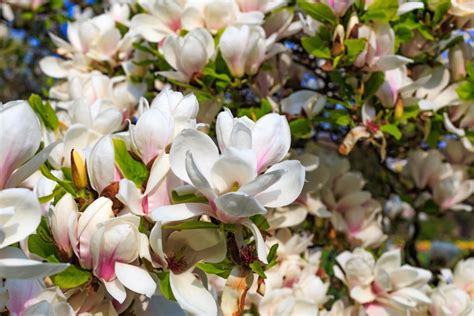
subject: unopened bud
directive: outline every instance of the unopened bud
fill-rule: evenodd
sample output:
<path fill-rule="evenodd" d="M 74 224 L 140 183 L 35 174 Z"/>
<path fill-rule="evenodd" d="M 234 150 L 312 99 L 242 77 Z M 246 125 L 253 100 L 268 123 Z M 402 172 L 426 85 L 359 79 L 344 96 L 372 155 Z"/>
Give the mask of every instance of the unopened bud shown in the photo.
<path fill-rule="evenodd" d="M 72 178 L 74 186 L 78 189 L 81 190 L 87 187 L 88 182 L 87 175 L 86 165 L 80 154 L 77 150 L 73 149 L 71 152 L 71 166 Z"/>

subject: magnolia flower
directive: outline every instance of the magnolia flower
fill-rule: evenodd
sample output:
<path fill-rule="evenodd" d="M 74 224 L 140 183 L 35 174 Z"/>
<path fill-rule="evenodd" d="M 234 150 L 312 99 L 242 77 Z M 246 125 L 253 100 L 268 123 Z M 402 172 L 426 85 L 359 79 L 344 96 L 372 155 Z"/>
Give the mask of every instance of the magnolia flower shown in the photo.
<path fill-rule="evenodd" d="M 87 19 L 68 23 L 67 32 L 68 42 L 53 34 L 49 34 L 53 42 L 58 47 L 58 51 L 60 55 L 70 56 L 74 54 L 83 54 L 92 59 L 100 61 L 110 61 L 124 43 L 121 39 L 120 31 L 115 26 L 115 22 L 111 15 L 106 14 L 102 14 L 91 19 Z M 50 63 L 54 62 L 51 58 L 43 60 L 42 65 L 43 68 L 51 67 Z"/>
<path fill-rule="evenodd" d="M 71 122 L 75 124 L 80 124 L 88 128 L 93 130 L 102 135 L 110 134 L 119 130 L 122 124 L 122 114 L 110 100 L 103 99 L 99 99 L 92 103 L 90 103 L 84 98 L 79 98 L 71 103 L 68 108 L 68 112 L 71 118 Z"/>
<path fill-rule="evenodd" d="M 457 83 L 449 85 L 450 77 L 449 70 L 442 66 L 432 69 L 428 69 L 424 71 L 418 80 L 413 83 L 413 90 L 416 90 L 416 97 L 419 101 L 419 106 L 421 110 L 426 111 L 430 110 L 437 111 L 446 106 L 459 105 L 461 102 L 456 92 L 458 85 Z"/>
<path fill-rule="evenodd" d="M 366 312 L 369 316 L 373 316 L 378 315 L 386 309 L 390 310 L 392 309 L 399 313 L 407 312 L 425 304 L 432 303 L 426 294 L 428 288 L 427 283 L 431 277 L 431 272 L 406 265 L 401 266 L 401 257 L 399 249 L 386 252 L 376 262 L 370 253 L 361 248 L 357 248 L 352 252 L 345 251 L 336 258 L 339 265 L 334 267 L 335 275 L 349 288 L 351 297 L 357 302 L 363 305 Z"/>
<path fill-rule="evenodd" d="M 359 54 L 354 63 L 355 66 L 360 68 L 365 67 L 369 70 L 374 71 L 385 71 L 397 68 L 411 62 L 411 60 L 401 56 L 394 54 L 395 44 L 395 34 L 388 23 L 378 23 L 371 26 L 363 25 L 358 28 L 358 38 L 363 38 L 367 39 L 367 43 L 365 49 Z"/>
<path fill-rule="evenodd" d="M 452 15 L 460 17 L 469 17 L 474 15 L 474 2 L 471 0 L 451 0 L 451 6 L 449 11 Z"/>
<path fill-rule="evenodd" d="M 466 76 L 467 63 L 471 60 L 473 55 L 472 47 L 469 43 L 461 42 L 450 48 L 449 53 L 449 62 L 451 73 L 451 78 L 455 81 L 463 80 Z"/>
<path fill-rule="evenodd" d="M 81 315 L 98 314 L 106 316 L 116 316 L 117 312 L 112 303 L 112 299 L 108 298 L 105 288 L 102 284 L 99 284 L 98 288 L 93 291 L 89 289 L 79 288 L 75 288 L 68 291 L 66 293 L 68 297 L 68 302 L 71 306 L 76 314 L 77 315 Z"/>
<path fill-rule="evenodd" d="M 72 248 L 69 237 L 69 233 L 68 229 L 65 229 L 65 224 L 68 223 L 71 216 L 75 216 L 79 211 L 76 203 L 74 199 L 71 194 L 67 193 L 50 209 L 48 216 L 49 223 L 54 240 L 59 250 L 66 258 L 70 258 L 72 254 Z"/>
<path fill-rule="evenodd" d="M 306 115 L 307 117 L 311 118 L 318 114 L 323 110 L 326 103 L 326 98 L 320 94 L 313 91 L 307 90 L 300 90 L 293 93 L 289 96 L 281 100 L 281 107 L 282 111 L 291 115 L 298 116 L 302 114 L 302 110 Z"/>
<path fill-rule="evenodd" d="M 39 147 L 41 140 L 41 127 L 40 122 L 32 109 L 26 101 L 13 101 L 5 104 L 0 104 L 0 134 L 3 138 L 0 142 L 0 190 L 5 188 L 17 186 L 39 168 L 46 159 L 53 148 L 55 144 L 48 146 L 39 153 L 35 155 Z"/>
<path fill-rule="evenodd" d="M 123 177 L 119 169 L 115 164 L 115 152 L 112 138 L 108 135 L 103 137 L 95 144 L 86 160 L 87 164 L 87 168 L 88 178 L 93 189 L 100 194 L 112 183 L 120 181 Z"/>
<path fill-rule="evenodd" d="M 455 268 L 454 273 L 452 280 L 452 283 L 467 292 L 471 299 L 474 299 L 474 258 L 469 258 L 458 262 Z"/>
<path fill-rule="evenodd" d="M 264 30 L 260 26 L 249 27 L 247 24 L 239 27 L 229 26 L 223 33 L 220 38 L 219 45 L 222 56 L 234 77 L 242 77 L 244 74 L 251 75 L 255 74 L 258 70 L 265 57 L 266 46 Z"/>
<path fill-rule="evenodd" d="M 116 299 L 119 303 L 123 303 L 127 297 L 127 293 L 125 287 L 134 292 L 144 294 L 149 298 L 155 293 L 156 287 L 156 283 L 145 269 L 132 264 L 140 257 L 147 256 L 147 251 L 141 249 L 148 249 L 148 240 L 146 235 L 139 233 L 138 228 L 140 222 L 139 217 L 131 215 L 125 215 L 105 221 L 96 226 L 90 239 L 90 255 L 92 262 L 94 275 L 98 277 L 104 284 L 109 294 Z M 85 240 L 86 236 L 82 235 L 80 239 Z"/>
<path fill-rule="evenodd" d="M 403 88 L 411 84 L 411 81 L 407 74 L 407 70 L 405 66 L 393 69 L 385 72 L 385 77 L 383 83 L 377 91 L 376 95 L 379 99 L 384 107 L 395 107 L 400 100 L 401 96 L 400 95 L 403 90 Z"/>
<path fill-rule="evenodd" d="M 259 0 L 255 1 L 251 0 L 236 0 L 239 6 L 241 12 L 246 12 L 259 11 L 265 13 L 273 10 L 277 8 L 286 4 L 286 0 Z"/>
<path fill-rule="evenodd" d="M 354 2 L 354 0 L 322 0 L 322 3 L 324 3 L 330 7 L 335 15 L 339 17 L 340 17 L 344 16 L 348 9 Z"/>
<path fill-rule="evenodd" d="M 150 108 L 154 109 L 154 108 L 166 113 L 170 114 L 176 120 L 195 120 L 199 109 L 199 105 L 197 99 L 193 93 L 188 94 L 184 95 L 180 92 L 171 90 L 170 88 L 165 88 L 154 98 L 151 104 Z"/>
<path fill-rule="evenodd" d="M 199 229 L 178 231 L 169 229 L 164 229 L 158 221 L 150 232 L 150 245 L 155 254 L 157 254 L 161 263 L 169 272 L 170 286 L 177 301 L 186 312 L 193 314 L 204 315 L 217 315 L 217 304 L 211 294 L 197 277 L 193 273 L 194 266 L 200 261 L 215 263 L 222 261 L 225 257 L 227 252 L 226 245 L 226 239 L 222 232 L 214 229 Z"/>
<path fill-rule="evenodd" d="M 221 125 L 224 119 L 232 121 L 232 116 L 228 113 L 222 115 L 217 128 L 219 144 L 222 151 L 220 156 L 217 147 L 209 136 L 194 129 L 185 129 L 175 138 L 170 153 L 171 170 L 181 179 L 191 184 L 208 199 L 208 204 L 192 203 L 177 204 L 154 209 L 151 215 L 152 219 L 165 222 L 181 220 L 207 214 L 224 222 L 231 223 L 241 223 L 251 229 L 257 240 L 257 252 L 261 261 L 266 262 L 266 250 L 259 232 L 255 225 L 246 217 L 267 212 L 264 206 L 275 207 L 286 205 L 294 201 L 301 191 L 304 179 L 304 169 L 298 161 L 286 161 L 278 163 L 288 151 L 290 137 L 288 124 L 284 118 L 276 114 L 268 114 L 249 127 L 241 120 L 237 120 L 235 125 Z M 289 132 L 282 135 L 276 131 Z M 269 166 L 265 173 L 260 175 Z"/>
<path fill-rule="evenodd" d="M 189 1 L 189 5 L 183 14 L 184 23 L 187 29 L 193 29 L 199 27 L 203 27 L 213 33 L 227 26 L 235 24 L 246 24 L 257 25 L 263 22 L 264 15 L 262 12 L 256 11 L 241 12 L 238 4 L 235 0 L 222 0 L 218 2 L 210 0 L 206 0 L 202 1 Z M 257 5 L 254 0 L 251 5 Z"/>
<path fill-rule="evenodd" d="M 472 210 L 472 206 L 460 203 L 470 197 L 474 192 L 474 179 L 466 179 L 465 171 L 453 169 L 449 164 L 444 164 L 442 169 L 444 172 L 436 180 L 432 186 L 433 195 L 433 199 L 440 207 L 443 210 L 449 209 L 470 211 Z"/>
<path fill-rule="evenodd" d="M 430 311 L 432 315 L 441 316 L 468 316 L 469 314 L 474 312 L 474 302 L 472 302 L 470 297 L 468 296 L 466 292 L 454 285 L 441 285 L 432 293 L 431 297 L 432 303 L 430 307 Z"/>
<path fill-rule="evenodd" d="M 140 35 L 148 41 L 153 43 L 160 42 L 169 35 L 178 33 L 183 26 L 184 18 L 183 20 L 184 5 L 185 1 L 158 0 L 156 1 L 142 1 L 141 5 L 150 13 L 143 13 L 135 15 L 132 19 L 130 27 L 132 31 Z"/>
<path fill-rule="evenodd" d="M 209 61 L 213 58 L 215 49 L 213 39 L 210 33 L 204 29 L 200 28 L 193 30 L 186 34 L 183 38 L 177 35 L 173 35 L 166 38 L 162 48 L 163 53 L 165 60 L 177 71 L 161 71 L 160 74 L 166 77 L 183 82 L 189 82 L 193 76 L 201 74 L 202 71 Z"/>
<path fill-rule="evenodd" d="M 265 33 L 267 37 L 271 37 L 271 35 L 276 34 L 277 36 L 276 41 L 286 38 L 293 35 L 297 33 L 301 30 L 303 26 L 302 22 L 298 20 L 294 21 L 294 12 L 288 9 L 282 9 L 272 14 L 265 20 L 265 24 L 263 26 Z"/>
<path fill-rule="evenodd" d="M 442 164 L 442 156 L 437 150 L 425 151 L 419 150 L 415 150 L 408 153 L 407 162 L 403 170 L 403 174 L 411 178 L 418 189 L 424 188 L 428 185 L 435 182 L 437 178 L 437 174 L 441 168 Z"/>
<path fill-rule="evenodd" d="M 24 280 L 12 279 L 7 279 L 4 286 L 8 293 L 9 298 L 6 306 L 11 315 L 40 315 L 63 316 L 71 316 L 75 315 L 71 307 L 67 302 L 66 298 L 58 287 L 47 288 L 41 279 L 28 279 Z"/>
<path fill-rule="evenodd" d="M 68 225 L 62 224 L 62 229 L 68 231 L 69 239 L 71 243 L 72 249 L 79 260 L 82 267 L 89 269 L 93 268 L 92 250 L 91 252 L 92 242 L 92 235 L 99 229 L 99 225 L 105 221 L 114 217 L 114 214 L 112 210 L 112 201 L 104 197 L 100 197 L 89 205 L 82 213 L 77 212 L 72 216 L 68 216 Z M 56 235 L 64 236 L 64 233 L 57 230 Z"/>
<path fill-rule="evenodd" d="M 288 315 L 307 313 L 308 315 L 317 313 L 319 309 L 329 298 L 326 294 L 329 286 L 328 282 L 324 283 L 319 277 L 315 275 L 319 267 L 320 252 L 318 252 L 308 255 L 307 247 L 311 244 L 312 236 L 291 235 L 290 231 L 286 229 L 276 231 L 275 239 L 268 240 L 269 245 L 273 244 L 277 242 L 279 246 L 277 252 L 278 263 L 266 272 L 267 278 L 265 283 L 266 293 L 264 297 L 256 303 L 260 315 L 273 315 L 277 313 L 282 313 Z"/>

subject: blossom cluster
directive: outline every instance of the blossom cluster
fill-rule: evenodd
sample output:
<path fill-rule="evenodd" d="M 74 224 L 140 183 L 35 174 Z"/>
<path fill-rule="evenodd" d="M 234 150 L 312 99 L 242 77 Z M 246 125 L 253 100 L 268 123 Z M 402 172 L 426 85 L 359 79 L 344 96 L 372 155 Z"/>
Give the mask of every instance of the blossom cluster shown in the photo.
<path fill-rule="evenodd" d="M 405 315 L 466 316 L 474 314 L 474 259 L 459 255 L 436 267 L 434 242 L 430 259 L 419 252 L 419 239 L 439 217 L 455 222 L 460 214 L 472 222 L 474 183 L 474 58 L 472 50 L 473 1 L 334 0 L 307 1 L 265 0 L 112 0 L 105 3 L 103 12 L 78 6 L 62 32 L 53 29 L 48 36 L 56 49 L 37 63 L 43 74 L 51 79 L 40 95 L 0 104 L 0 311 L 15 315 L 319 315 Z M 12 25 L 27 13 L 39 16 L 56 3 L 6 0 L 1 5 L 1 15 Z M 472 238 L 472 228 L 460 225 L 451 238 Z M 2 24 L 2 37 L 8 38 L 9 29 Z"/>

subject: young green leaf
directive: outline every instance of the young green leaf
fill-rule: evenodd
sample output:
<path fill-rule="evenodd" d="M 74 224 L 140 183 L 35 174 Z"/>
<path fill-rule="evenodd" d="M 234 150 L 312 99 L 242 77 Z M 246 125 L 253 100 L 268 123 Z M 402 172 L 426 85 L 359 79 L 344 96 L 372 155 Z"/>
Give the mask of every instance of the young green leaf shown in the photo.
<path fill-rule="evenodd" d="M 159 279 L 160 292 L 166 299 L 176 301 L 176 300 L 172 291 L 169 278 L 169 272 L 163 272 L 158 272 L 157 275 Z"/>
<path fill-rule="evenodd" d="M 366 45 L 366 40 L 362 38 L 363 39 L 349 39 L 345 40 L 344 44 L 346 47 L 346 52 L 347 60 L 349 63 L 353 63 L 361 52 L 365 49 Z"/>
<path fill-rule="evenodd" d="M 33 110 L 35 111 L 44 124 L 48 129 L 54 130 L 58 127 L 59 123 L 56 113 L 49 102 L 50 101 L 43 103 L 42 99 L 37 94 L 33 94 L 29 97 L 28 101 Z"/>
<path fill-rule="evenodd" d="M 126 178 L 135 183 L 136 187 L 141 187 L 144 182 L 148 177 L 149 173 L 145 165 L 141 162 L 134 159 L 128 151 L 126 145 L 124 141 L 120 139 L 113 139 L 114 150 L 115 156 L 115 161 L 120 169 L 122 173 Z"/>
<path fill-rule="evenodd" d="M 401 132 L 398 127 L 392 124 L 388 124 L 380 127 L 380 129 L 381 131 L 391 135 L 397 140 L 400 140 L 401 136 L 402 136 Z"/>
<path fill-rule="evenodd" d="M 330 44 L 324 41 L 317 35 L 313 37 L 303 37 L 301 41 L 303 48 L 310 54 L 316 57 L 326 59 L 330 59 L 331 57 Z"/>
<path fill-rule="evenodd" d="M 314 19 L 323 23 L 328 23 L 332 25 L 336 25 L 336 17 L 333 11 L 330 7 L 323 3 L 311 3 L 303 0 L 299 0 L 298 5 L 306 14 L 310 16 Z"/>
<path fill-rule="evenodd" d="M 366 21 L 370 21 L 387 22 L 394 20 L 397 16 L 397 12 L 399 7 L 399 3 L 398 0 L 375 0 L 368 8 L 367 12 L 363 15 L 362 20 Z"/>

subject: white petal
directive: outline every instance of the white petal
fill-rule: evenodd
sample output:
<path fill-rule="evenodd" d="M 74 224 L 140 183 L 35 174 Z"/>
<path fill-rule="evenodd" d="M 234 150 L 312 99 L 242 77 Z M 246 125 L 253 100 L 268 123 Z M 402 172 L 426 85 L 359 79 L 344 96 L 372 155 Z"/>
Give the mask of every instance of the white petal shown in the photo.
<path fill-rule="evenodd" d="M 9 248 L 0 249 L 0 276 L 4 278 L 21 279 L 40 278 L 58 273 L 66 269 L 70 265 L 61 263 L 60 264 L 44 263 L 39 261 L 28 259 L 22 251 L 18 248 L 8 247 Z"/>
<path fill-rule="evenodd" d="M 142 195 L 140 191 L 133 182 L 127 179 L 122 179 L 119 183 L 119 190 L 116 196 L 117 199 L 129 208 L 131 212 L 139 216 L 143 216 L 144 214 L 142 203 Z"/>
<path fill-rule="evenodd" d="M 302 190 L 305 179 L 305 172 L 304 168 L 299 161 L 293 160 L 285 161 L 272 166 L 267 172 L 271 172 L 277 170 L 285 170 L 285 172 L 278 181 L 262 192 L 255 196 L 258 201 L 263 205 L 269 207 L 279 207 L 287 205 L 293 202 L 298 197 Z"/>
<path fill-rule="evenodd" d="M 116 300 L 120 303 L 124 302 L 127 296 L 127 292 L 122 284 L 118 279 L 114 279 L 114 280 L 108 282 L 103 280 L 103 282 L 108 293 Z"/>
<path fill-rule="evenodd" d="M 65 78 L 68 76 L 68 72 L 69 72 L 67 67 L 65 67 L 65 61 L 59 58 L 50 56 L 49 56 L 42 58 L 39 63 L 39 65 L 41 69 L 47 76 L 55 78 Z"/>
<path fill-rule="evenodd" d="M 15 187 L 17 186 L 40 168 L 40 167 L 48 158 L 51 153 L 58 143 L 55 142 L 50 144 L 34 156 L 27 162 L 15 171 L 12 175 L 8 180 L 5 187 Z"/>
<path fill-rule="evenodd" d="M 191 182 L 195 188 L 210 200 L 214 199 L 216 195 L 212 189 L 209 182 L 200 171 L 195 162 L 193 156 L 191 152 L 187 152 L 186 157 L 186 170 Z"/>
<path fill-rule="evenodd" d="M 152 297 L 156 290 L 156 283 L 147 271 L 143 268 L 132 265 L 119 262 L 115 262 L 115 272 L 117 277 L 122 284 L 129 289 L 135 292 L 140 294 L 144 294 L 148 297 Z"/>
<path fill-rule="evenodd" d="M 251 221 L 247 219 L 247 220 L 242 221 L 242 224 L 246 226 L 246 227 L 250 229 L 255 239 L 255 243 L 258 257 L 259 260 L 266 264 L 268 263 L 267 258 L 268 254 L 268 250 L 266 246 L 265 242 L 261 233 L 257 226 Z"/>
<path fill-rule="evenodd" d="M 258 214 L 265 214 L 267 211 L 256 199 L 241 192 L 229 192 L 218 197 L 215 201 L 217 207 L 221 211 L 226 215 L 233 217 L 249 217 Z"/>
<path fill-rule="evenodd" d="M 386 71 L 395 69 L 407 64 L 413 62 L 413 60 L 402 56 L 396 55 L 386 55 L 388 56 L 383 56 L 377 59 L 375 66 L 378 71 Z"/>
<path fill-rule="evenodd" d="M 0 248 L 2 248 L 25 239 L 26 237 L 35 232 L 41 220 L 41 206 L 33 192 L 26 189 L 17 188 L 0 191 L 0 209 L 13 209 L 15 214 L 9 215 L 5 215 L 0 218 Z"/>
<path fill-rule="evenodd" d="M 217 305 L 212 295 L 203 285 L 201 281 L 197 279 L 195 275 L 190 270 L 177 275 L 173 273 L 170 273 L 170 282 L 171 288 L 176 299 L 182 308 L 189 313 L 199 315 L 217 315 Z"/>
<path fill-rule="evenodd" d="M 277 182 L 287 172 L 281 168 L 277 170 L 269 171 L 264 174 L 259 176 L 254 180 L 246 184 L 239 188 L 238 192 L 242 192 L 247 194 L 251 196 L 254 196 L 261 192 L 265 190 Z"/>
<path fill-rule="evenodd" d="M 424 6 L 423 2 L 413 1 L 409 2 L 407 2 L 400 4 L 400 5 L 397 12 L 398 15 L 402 15 L 417 9 L 423 9 L 424 7 Z"/>
<path fill-rule="evenodd" d="M 170 153 L 171 170 L 181 179 L 189 183 L 191 182 L 186 171 L 186 155 L 189 150 L 193 156 L 193 158 L 197 166 L 204 176 L 204 177 L 208 178 L 212 166 L 219 156 L 217 147 L 209 136 L 203 133 L 193 129 L 185 129 L 178 134 L 173 142 Z"/>
<path fill-rule="evenodd" d="M 22 165 L 32 157 L 38 148 L 41 140 L 41 128 L 39 120 L 34 112 L 27 102 L 23 101 L 14 101 L 0 105 L 0 134 L 3 138 L 0 142 L 0 189 L 3 189 L 8 179 L 12 175 L 13 171 Z"/>
<path fill-rule="evenodd" d="M 267 167 L 273 164 L 280 162 L 285 156 L 287 154 L 291 144 L 291 135 L 288 122 L 287 122 L 286 117 L 275 113 L 271 113 L 264 116 L 257 121 L 252 131 L 252 145 L 253 149 L 256 153 L 257 159 L 257 170 L 262 171 Z"/>
<path fill-rule="evenodd" d="M 197 203 L 181 203 L 183 204 L 178 204 L 160 207 L 155 209 L 151 212 L 150 216 L 154 221 L 167 222 L 183 220 L 187 219 L 208 213 L 210 209 L 207 204 Z"/>
<path fill-rule="evenodd" d="M 147 182 L 147 186 L 144 195 L 148 195 L 149 193 L 154 191 L 166 178 L 170 169 L 170 163 L 168 154 L 163 153 L 154 161 L 150 171 L 150 174 Z"/>

